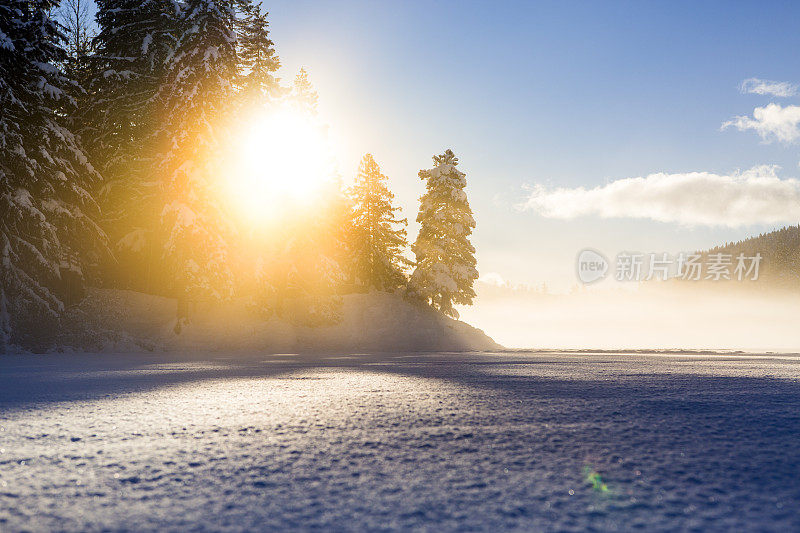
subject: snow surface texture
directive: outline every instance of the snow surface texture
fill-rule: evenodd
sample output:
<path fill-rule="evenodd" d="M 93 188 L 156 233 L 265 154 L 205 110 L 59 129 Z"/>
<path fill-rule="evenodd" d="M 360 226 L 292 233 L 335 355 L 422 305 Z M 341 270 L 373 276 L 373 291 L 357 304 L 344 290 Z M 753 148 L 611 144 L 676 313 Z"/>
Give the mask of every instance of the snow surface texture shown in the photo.
<path fill-rule="evenodd" d="M 689 355 L 534 353 L 420 355 L 219 357 L 192 361 L 182 355 L 61 355 L 0 357 L 0 530 L 90 531 L 253 530 L 494 530 L 573 531 L 599 530 L 798 531 L 800 523 L 796 505 L 800 497 L 800 356 Z"/>
<path fill-rule="evenodd" d="M 481 331 L 468 325 L 406 302 L 399 296 L 381 292 L 343 296 L 343 320 L 335 326 L 310 327 L 296 326 L 275 318 L 263 319 L 241 301 L 223 305 L 198 303 L 191 311 L 192 323 L 178 335 L 174 334 L 176 304 L 175 300 L 129 291 L 92 289 L 84 302 L 68 318 L 65 332 L 57 342 L 81 351 L 102 352 L 178 351 L 201 352 L 306 352 L 313 351 L 340 352 L 431 351 L 435 350 L 470 351 L 496 350 L 501 347 Z"/>

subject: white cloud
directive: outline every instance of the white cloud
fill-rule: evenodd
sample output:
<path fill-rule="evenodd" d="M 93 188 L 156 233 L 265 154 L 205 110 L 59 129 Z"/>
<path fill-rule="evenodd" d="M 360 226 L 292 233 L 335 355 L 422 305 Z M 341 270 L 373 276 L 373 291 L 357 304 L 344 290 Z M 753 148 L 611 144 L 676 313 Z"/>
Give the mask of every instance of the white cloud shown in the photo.
<path fill-rule="evenodd" d="M 721 129 L 725 129 L 729 127 L 734 127 L 742 131 L 753 129 L 766 143 L 775 140 L 787 143 L 797 142 L 800 138 L 800 106 L 791 105 L 783 107 L 778 104 L 771 103 L 764 107 L 758 107 L 754 109 L 752 117 L 744 116 L 738 116 L 733 119 L 722 124 Z"/>
<path fill-rule="evenodd" d="M 571 219 L 583 216 L 598 216 L 604 218 L 637 218 L 691 225 L 725 226 L 733 227 L 757 224 L 793 224 L 800 221 L 800 181 L 793 179 L 780 179 L 776 173 L 778 166 L 758 166 L 744 172 L 722 175 L 706 172 L 678 173 L 674 174 L 658 173 L 642 177 L 621 179 L 593 188 L 558 188 L 549 190 L 540 185 L 531 187 L 529 197 L 520 207 L 550 218 Z"/>
<path fill-rule="evenodd" d="M 769 95 L 777 97 L 789 97 L 797 95 L 798 85 L 787 82 L 781 82 L 768 80 L 764 80 L 757 78 L 748 78 L 741 83 L 740 87 L 740 91 L 744 93 L 764 95 Z"/>

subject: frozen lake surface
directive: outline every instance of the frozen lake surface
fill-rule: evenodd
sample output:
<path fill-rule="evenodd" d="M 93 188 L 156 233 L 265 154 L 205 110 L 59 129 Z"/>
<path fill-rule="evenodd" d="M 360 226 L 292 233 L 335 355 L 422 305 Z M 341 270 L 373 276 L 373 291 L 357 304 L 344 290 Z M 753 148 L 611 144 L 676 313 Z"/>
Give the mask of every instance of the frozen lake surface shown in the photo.
<path fill-rule="evenodd" d="M 502 530 L 800 530 L 800 358 L 793 356 L 520 352 L 493 354 L 444 354 L 218 357 L 192 361 L 178 356 L 88 355 L 0 356 L 0 530 L 116 531 L 309 529 L 382 530 L 417 528 L 433 531 L 463 529 Z"/>

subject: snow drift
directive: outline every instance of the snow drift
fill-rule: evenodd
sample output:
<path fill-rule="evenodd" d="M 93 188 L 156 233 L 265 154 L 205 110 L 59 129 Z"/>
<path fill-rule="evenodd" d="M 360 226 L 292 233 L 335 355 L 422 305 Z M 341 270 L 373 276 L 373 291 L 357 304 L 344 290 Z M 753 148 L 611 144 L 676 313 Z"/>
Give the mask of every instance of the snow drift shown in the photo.
<path fill-rule="evenodd" d="M 96 352 L 183 351 L 199 352 L 246 351 L 269 353 L 309 352 L 472 351 L 494 350 L 502 347 L 480 330 L 426 308 L 411 304 L 395 294 L 379 292 L 343 295 L 343 318 L 339 324 L 328 326 L 309 327 L 295 325 L 275 317 L 267 319 L 259 316 L 242 300 L 223 304 L 197 303 L 192 307 L 192 322 L 178 334 L 174 333 L 176 302 L 172 299 L 130 291 L 103 289 L 91 289 L 86 297 L 65 322 L 56 344 L 59 349 Z"/>

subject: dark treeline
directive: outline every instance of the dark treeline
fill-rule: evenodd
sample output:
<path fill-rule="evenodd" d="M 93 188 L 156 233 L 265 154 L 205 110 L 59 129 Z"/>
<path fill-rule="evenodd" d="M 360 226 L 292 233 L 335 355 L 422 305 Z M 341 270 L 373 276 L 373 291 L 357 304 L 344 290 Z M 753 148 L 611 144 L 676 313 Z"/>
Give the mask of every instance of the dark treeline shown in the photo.
<path fill-rule="evenodd" d="M 759 282 L 783 289 L 800 289 L 800 272 L 796 269 L 800 261 L 800 226 L 788 226 L 777 230 L 713 248 L 703 253 L 704 257 L 715 254 L 726 254 L 735 258 L 739 253 L 751 257 L 760 254 L 762 258 L 759 271 Z"/>
<path fill-rule="evenodd" d="M 225 179 L 224 150 L 240 119 L 257 107 L 289 104 L 297 111 L 315 117 L 318 97 L 304 69 L 287 85 L 277 75 L 281 63 L 270 36 L 267 14 L 251 0 L 97 0 L 96 31 L 87 27 L 86 4 L 70 2 L 60 16 L 54 0 L 4 0 L 0 8 L 0 345 L 22 344 L 46 327 L 57 327 L 59 317 L 93 285 L 171 296 L 179 300 L 176 332 L 188 318 L 189 301 L 248 297 L 257 310 L 311 325 L 337 320 L 342 293 L 373 290 L 394 291 L 456 317 L 454 305 L 471 303 L 477 271 L 470 236 L 475 224 L 465 192 L 466 181 L 451 150 L 435 157 L 433 168 L 418 173 L 426 187 L 417 219 L 422 228 L 408 255 L 406 220 L 400 217 L 385 177 L 371 154 L 364 155 L 354 185 L 346 191 L 337 177 L 330 175 L 315 207 L 286 218 L 269 238 L 257 237 L 237 220 L 220 192 L 220 181 Z"/>

